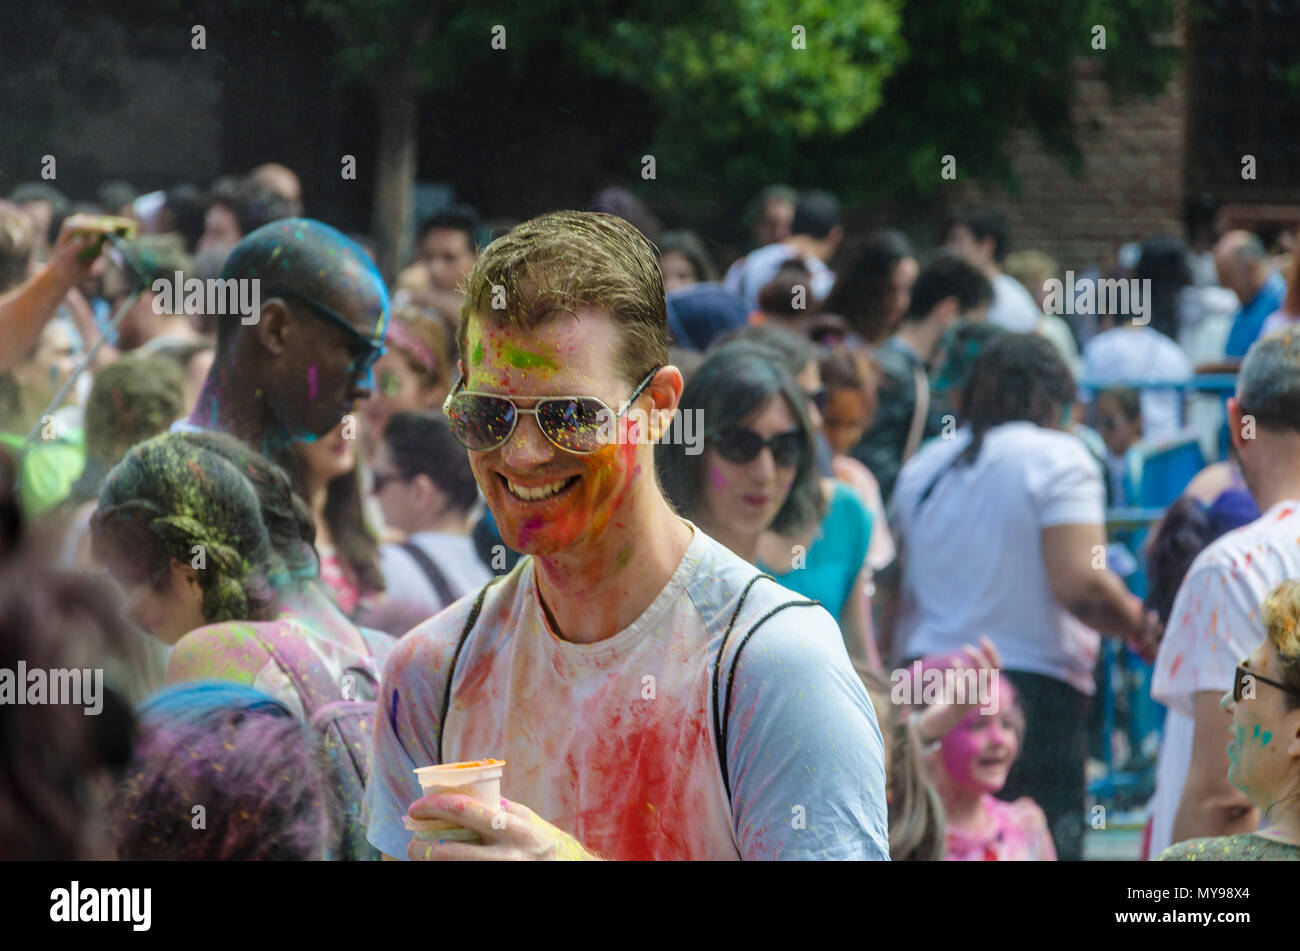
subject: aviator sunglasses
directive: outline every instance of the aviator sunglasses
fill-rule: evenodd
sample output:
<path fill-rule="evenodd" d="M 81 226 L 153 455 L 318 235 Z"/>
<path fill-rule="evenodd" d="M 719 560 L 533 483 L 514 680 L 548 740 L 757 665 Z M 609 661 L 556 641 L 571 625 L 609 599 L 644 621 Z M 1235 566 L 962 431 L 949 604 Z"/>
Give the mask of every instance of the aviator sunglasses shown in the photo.
<path fill-rule="evenodd" d="M 713 438 L 714 445 L 723 459 L 734 464 L 746 464 L 754 460 L 766 446 L 770 450 L 776 464 L 785 468 L 798 464 L 804 441 L 803 434 L 797 430 L 779 433 L 766 440 L 750 429 L 738 427 L 720 433 Z"/>
<path fill-rule="evenodd" d="M 471 451 L 490 451 L 506 443 L 515 431 L 520 415 L 533 414 L 541 431 L 552 444 L 563 451 L 580 455 L 590 454 L 609 441 L 606 427 L 625 413 L 643 392 L 660 367 L 655 367 L 639 384 L 625 402 L 623 410 L 616 413 L 597 397 L 573 395 L 517 398 L 537 400 L 532 408 L 519 408 L 512 397 L 461 389 L 466 383 L 460 376 L 443 405 L 453 436 Z"/>

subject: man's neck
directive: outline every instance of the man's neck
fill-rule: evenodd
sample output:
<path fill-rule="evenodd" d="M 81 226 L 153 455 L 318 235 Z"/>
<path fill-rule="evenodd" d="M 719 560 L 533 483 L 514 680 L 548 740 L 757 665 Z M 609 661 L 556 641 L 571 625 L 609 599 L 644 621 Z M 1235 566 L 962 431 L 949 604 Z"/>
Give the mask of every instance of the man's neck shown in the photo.
<path fill-rule="evenodd" d="M 201 428 L 226 433 L 239 439 L 247 445 L 266 456 L 279 446 L 270 443 L 265 416 L 266 407 L 256 393 L 257 387 L 250 386 L 237 379 L 228 367 L 214 365 L 200 390 L 190 417 L 192 423 Z"/>
<path fill-rule="evenodd" d="M 1284 500 L 1300 499 L 1300 436 L 1282 436 L 1261 431 L 1257 436 L 1257 445 L 1253 447 L 1251 471 L 1246 481 L 1261 514 Z"/>
<path fill-rule="evenodd" d="M 650 489 L 633 505 L 641 510 L 632 512 L 621 527 L 609 526 L 579 552 L 570 551 L 534 557 L 535 576 L 544 611 L 559 636 L 572 643 L 591 644 L 613 637 L 640 617 L 672 578 L 691 540 L 691 528 L 673 513 L 656 487 Z"/>
<path fill-rule="evenodd" d="M 941 328 L 927 319 L 920 321 L 904 322 L 895 333 L 896 337 L 913 348 L 923 361 L 928 363 L 942 334 Z"/>
<path fill-rule="evenodd" d="M 1243 308 L 1251 305 L 1260 295 L 1266 288 L 1272 273 L 1265 275 L 1264 279 L 1254 287 L 1253 291 L 1249 291 L 1247 297 L 1241 300 L 1241 305 Z"/>

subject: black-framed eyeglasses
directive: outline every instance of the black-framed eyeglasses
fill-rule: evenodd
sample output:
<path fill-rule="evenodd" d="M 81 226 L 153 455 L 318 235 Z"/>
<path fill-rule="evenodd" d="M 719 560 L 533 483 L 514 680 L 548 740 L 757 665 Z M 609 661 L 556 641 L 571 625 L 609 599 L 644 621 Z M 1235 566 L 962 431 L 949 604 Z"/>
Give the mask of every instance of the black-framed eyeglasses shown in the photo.
<path fill-rule="evenodd" d="M 373 471 L 371 475 L 372 489 L 372 493 L 376 495 L 380 494 L 390 483 L 410 481 L 398 472 L 383 472 Z"/>
<path fill-rule="evenodd" d="M 787 467 L 797 465 L 804 445 L 804 434 L 796 429 L 776 434 L 766 440 L 752 430 L 742 427 L 736 427 L 721 432 L 712 438 L 715 447 L 724 460 L 734 464 L 746 464 L 753 461 L 766 446 L 770 451 L 777 466 Z"/>
<path fill-rule="evenodd" d="M 293 299 L 305 305 L 316 316 L 344 331 L 347 335 L 363 349 L 350 366 L 350 374 L 355 379 L 363 378 L 368 375 L 375 362 L 387 352 L 382 342 L 382 334 L 385 324 L 381 321 L 380 326 L 381 334 L 378 340 L 363 333 L 345 318 L 333 310 L 304 294 L 291 290 L 273 287 L 264 289 L 262 293 L 266 297 L 281 297 Z"/>
<path fill-rule="evenodd" d="M 1253 681 L 1259 681 L 1281 690 L 1294 698 L 1300 699 L 1300 692 L 1284 684 L 1266 678 L 1249 668 L 1238 664 L 1235 670 L 1233 690 L 1233 697 L 1235 702 L 1242 702 L 1246 678 L 1248 677 Z"/>
<path fill-rule="evenodd" d="M 574 395 L 535 397 L 512 397 L 461 389 L 465 384 L 463 376 L 458 378 L 443 405 L 453 435 L 468 449 L 474 451 L 490 451 L 506 443 L 515 430 L 521 415 L 533 413 L 542 432 L 551 443 L 563 451 L 579 455 L 591 454 L 612 440 L 609 427 L 633 405 L 661 367 L 655 367 L 639 384 L 625 402 L 622 410 L 616 413 L 597 397 Z M 514 399 L 536 399 L 533 408 L 518 407 Z"/>

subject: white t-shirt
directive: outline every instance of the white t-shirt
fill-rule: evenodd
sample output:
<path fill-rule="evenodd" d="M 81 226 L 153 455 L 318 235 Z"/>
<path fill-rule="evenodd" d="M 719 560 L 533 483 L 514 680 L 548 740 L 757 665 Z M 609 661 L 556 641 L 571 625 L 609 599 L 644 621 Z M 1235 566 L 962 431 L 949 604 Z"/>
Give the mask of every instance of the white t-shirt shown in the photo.
<path fill-rule="evenodd" d="M 1179 345 L 1168 337 L 1148 326 L 1121 326 L 1099 334 L 1090 340 L 1084 350 L 1084 378 L 1093 381 L 1113 381 L 1117 384 L 1136 381 L 1184 382 L 1193 378 L 1193 366 Z M 1157 390 L 1142 390 L 1140 397 L 1144 438 L 1157 439 L 1175 435 L 1181 430 L 1180 409 L 1183 394 L 1176 390 Z M 1095 398 L 1091 391 L 1085 390 L 1081 393 L 1087 403 Z"/>
<path fill-rule="evenodd" d="M 450 604 L 442 600 L 429 577 L 408 551 L 399 545 L 387 544 L 380 547 L 381 565 L 386 584 L 385 598 L 395 605 L 400 604 L 414 619 L 402 632 L 437 613 Z M 492 578 L 492 573 L 482 561 L 470 536 L 428 531 L 411 535 L 409 541 L 419 547 L 440 570 L 455 599 L 476 590 Z"/>
<path fill-rule="evenodd" d="M 1285 500 L 1274 505 L 1256 520 L 1217 539 L 1195 559 L 1177 593 L 1155 663 L 1151 691 L 1152 697 L 1170 708 L 1170 719 L 1181 716 L 1180 743 L 1165 741 L 1157 774 L 1157 786 L 1152 805 L 1153 828 L 1151 855 L 1169 846 L 1173 822 L 1190 767 L 1193 749 L 1194 697 L 1199 692 L 1225 693 L 1232 687 L 1236 666 L 1259 646 L 1265 635 L 1257 610 L 1281 581 L 1300 577 L 1300 500 Z"/>
<path fill-rule="evenodd" d="M 714 663 L 741 594 L 758 571 L 692 525 L 694 536 L 671 579 L 637 620 L 612 637 L 592 644 L 571 643 L 553 633 L 539 602 L 531 556 L 488 589 L 481 611 L 455 664 L 454 687 L 442 747 L 446 762 L 503 758 L 502 796 L 524 804 L 601 856 L 618 859 L 888 859 L 882 739 L 871 702 L 852 667 L 835 620 L 820 606 L 787 606 L 755 629 L 758 620 L 781 603 L 805 600 L 770 581 L 755 582 L 736 620 L 723 660 L 723 693 L 732 659 L 750 629 L 731 690 L 725 751 L 732 795 L 724 788 L 711 704 Z M 366 808 L 369 841 L 394 858 L 405 858 L 411 837 L 400 820 L 421 793 L 412 769 L 438 763 L 440 721 L 448 667 L 475 599 L 465 597 L 400 640 L 384 672 Z"/>
<path fill-rule="evenodd" d="M 1093 670 L 1099 647 L 1099 634 L 1074 619 L 1053 596 L 1044 564 L 1041 535 L 1046 526 L 1103 523 L 1105 493 L 1100 467 L 1075 436 L 1025 422 L 1011 422 L 987 431 L 977 459 L 972 465 L 951 465 L 970 442 L 970 430 L 964 427 L 951 439 L 930 441 L 902 468 L 891 502 L 892 519 L 903 555 L 903 604 L 898 623 L 905 657 L 951 652 L 986 635 L 996 645 L 1006 668 L 1054 677 L 1089 695 L 1094 692 Z M 919 498 L 933 482 L 935 487 L 918 511 Z"/>
<path fill-rule="evenodd" d="M 754 251 L 747 256 L 740 278 L 740 295 L 747 308 L 752 310 L 757 307 L 759 291 L 776 276 L 784 262 L 792 258 L 800 258 L 809 269 L 812 295 L 820 301 L 824 301 L 834 284 L 835 275 L 822 261 L 810 255 L 803 255 L 798 249 L 783 243 L 774 243 Z"/>
<path fill-rule="evenodd" d="M 993 300 L 989 307 L 986 318 L 988 322 L 1018 333 L 1034 333 L 1043 314 L 1033 297 L 1019 281 L 1004 273 L 992 278 Z"/>

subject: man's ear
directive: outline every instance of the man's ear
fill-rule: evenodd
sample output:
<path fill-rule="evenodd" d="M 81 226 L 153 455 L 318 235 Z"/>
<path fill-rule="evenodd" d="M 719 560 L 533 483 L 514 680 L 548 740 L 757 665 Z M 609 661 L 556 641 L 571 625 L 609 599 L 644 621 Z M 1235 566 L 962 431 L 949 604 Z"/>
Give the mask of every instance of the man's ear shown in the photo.
<path fill-rule="evenodd" d="M 263 303 L 260 317 L 256 324 L 256 338 L 260 346 L 270 353 L 278 356 L 286 350 L 291 332 L 293 319 L 284 300 L 280 298 L 271 298 Z"/>
<path fill-rule="evenodd" d="M 1246 441 L 1243 434 L 1243 415 L 1240 404 L 1235 396 L 1229 396 L 1226 405 L 1227 421 L 1232 448 L 1239 454 L 1242 450 L 1243 446 Z"/>
<path fill-rule="evenodd" d="M 684 388 L 684 380 L 678 368 L 670 365 L 660 369 L 647 387 L 647 392 L 651 397 L 651 409 L 648 415 L 648 436 L 651 442 L 657 442 L 664 434 L 671 424 Z"/>

